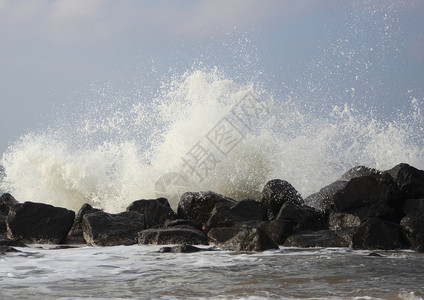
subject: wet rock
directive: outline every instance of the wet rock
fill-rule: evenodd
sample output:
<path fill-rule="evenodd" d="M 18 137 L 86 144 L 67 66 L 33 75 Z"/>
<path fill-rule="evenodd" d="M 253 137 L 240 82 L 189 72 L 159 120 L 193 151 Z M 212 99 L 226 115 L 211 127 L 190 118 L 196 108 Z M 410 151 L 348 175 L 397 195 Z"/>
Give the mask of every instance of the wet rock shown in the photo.
<path fill-rule="evenodd" d="M 164 224 L 164 227 L 167 228 L 193 228 L 198 230 L 201 231 L 203 230 L 202 225 L 203 224 L 199 221 L 189 220 L 178 219 L 174 219 L 176 220 L 166 220 Z"/>
<path fill-rule="evenodd" d="M 12 206 L 6 221 L 8 228 L 8 237 L 15 240 L 21 240 L 28 243 L 47 243 L 58 244 L 63 243 L 74 221 L 75 213 L 64 208 L 54 207 L 55 206 L 40 203 L 26 202 L 25 203 Z"/>
<path fill-rule="evenodd" d="M 320 210 L 327 210 L 331 209 L 331 206 L 333 202 L 333 198 L 336 193 L 346 187 L 347 181 L 336 181 L 327 186 L 323 188 L 318 192 L 311 195 L 306 198 L 305 199 L 305 203 L 311 206 Z"/>
<path fill-rule="evenodd" d="M 0 246 L 5 247 L 9 247 L 7 246 L 14 247 L 25 247 L 27 246 L 23 243 L 19 241 L 12 240 L 8 238 L 1 236 L 0 237 Z"/>
<path fill-rule="evenodd" d="M 259 228 L 246 228 L 241 230 L 234 236 L 223 243 L 216 245 L 221 248 L 230 250 L 235 251 L 262 251 L 274 249 L 280 249 L 263 230 Z"/>
<path fill-rule="evenodd" d="M 404 201 L 392 177 L 386 173 L 378 176 L 367 176 L 352 178 L 343 189 L 336 192 L 332 199 L 332 209 L 338 212 L 351 214 L 359 217 L 363 221 L 370 217 L 378 217 L 382 219 L 395 222 L 399 222 L 403 216 L 401 209 Z"/>
<path fill-rule="evenodd" d="M 161 253 L 192 253 L 206 251 L 211 251 L 211 249 L 210 248 L 204 249 L 205 248 L 200 248 L 190 245 L 176 245 L 178 246 L 168 247 L 164 247 L 160 248 L 158 252 Z"/>
<path fill-rule="evenodd" d="M 335 212 L 330 212 L 328 220 L 330 230 L 338 230 L 346 228 L 359 226 L 361 223 L 361 221 L 359 217 L 352 214 Z"/>
<path fill-rule="evenodd" d="M 400 224 L 404 230 L 405 236 L 411 248 L 412 248 L 419 252 L 424 252 L 424 214 L 414 215 L 411 214 L 406 216 L 402 219 Z"/>
<path fill-rule="evenodd" d="M 284 203 L 289 202 L 297 204 L 302 204 L 303 200 L 299 193 L 291 184 L 286 181 L 278 179 L 274 179 L 266 183 L 262 191 L 261 198 L 261 202 L 267 207 L 267 211 L 268 219 L 271 220 L 275 219 Z"/>
<path fill-rule="evenodd" d="M 237 203 L 235 200 L 228 198 L 216 193 L 211 191 L 205 192 L 187 192 L 182 195 L 178 207 L 178 218 L 182 219 L 199 221 L 203 224 L 206 224 L 210 217 L 212 211 L 217 203 L 225 203 L 229 205 L 233 205 Z"/>
<path fill-rule="evenodd" d="M 402 163 L 384 172 L 391 175 L 394 179 L 402 194 L 405 199 L 413 199 L 424 198 L 424 171 L 404 163 Z"/>
<path fill-rule="evenodd" d="M 245 229 L 246 228 L 240 227 L 216 227 L 208 231 L 207 235 L 209 243 L 213 245 L 219 245 L 226 242 L 227 241 L 234 237 L 236 234 Z"/>
<path fill-rule="evenodd" d="M 371 252 L 366 256 L 375 257 L 384 257 L 382 255 L 375 252 Z"/>
<path fill-rule="evenodd" d="M 9 193 L 5 193 L 0 196 L 0 213 L 2 213 L 6 215 L 6 217 L 9 213 L 9 210 L 16 205 L 20 203 Z"/>
<path fill-rule="evenodd" d="M 206 234 L 203 232 L 195 229 L 187 228 L 162 228 L 158 229 L 148 229 L 138 232 L 138 244 L 152 244 L 159 245 L 180 244 L 184 244 L 199 245 L 203 244 L 207 245 L 208 243 Z"/>
<path fill-rule="evenodd" d="M 327 217 L 325 213 L 309 206 L 300 204 L 296 204 L 288 201 L 281 207 L 280 211 L 277 216 L 277 219 L 280 219 L 289 221 L 292 223 L 294 231 L 302 231 L 309 230 L 316 231 L 324 229 L 327 229 Z"/>
<path fill-rule="evenodd" d="M 0 212 L 0 236 L 7 236 L 7 225 L 6 223 L 7 215 L 4 214 Z"/>
<path fill-rule="evenodd" d="M 293 234 L 293 224 L 291 221 L 279 219 L 278 219 L 270 221 L 264 222 L 262 222 L 259 226 L 259 228 L 265 232 L 271 239 L 275 244 L 279 245 L 283 245 L 286 240 L 289 236 Z"/>
<path fill-rule="evenodd" d="M 400 225 L 392 222 L 385 221 L 381 219 L 373 217 L 367 220 L 355 229 L 354 233 L 352 237 L 352 243 L 351 247 L 355 249 L 367 249 L 372 250 L 376 249 L 387 250 L 399 249 L 403 248 L 405 244 L 402 233 L 402 229 Z"/>
<path fill-rule="evenodd" d="M 305 232 L 300 232 L 289 237 L 284 244 L 284 246 L 295 247 L 307 248 L 312 247 L 350 247 L 351 245 L 353 229 L 347 229 L 338 231 L 328 230 L 324 230 L 312 232 L 311 231 Z"/>
<path fill-rule="evenodd" d="M 258 201 L 252 200 L 244 200 L 230 206 L 226 203 L 217 203 L 212 211 L 209 219 L 206 225 L 208 229 L 216 227 L 228 227 L 232 226 L 237 223 L 255 220 L 261 221 L 266 220 L 266 207 Z"/>
<path fill-rule="evenodd" d="M 14 252 L 22 252 L 12 247 L 8 246 L 0 246 L 0 254 L 3 255 L 7 253 Z"/>
<path fill-rule="evenodd" d="M 84 215 L 96 212 L 102 211 L 102 210 L 94 208 L 89 204 L 85 203 L 78 212 L 75 218 L 74 222 L 70 231 L 67 236 L 66 241 L 68 243 L 76 244 L 80 244 L 85 243 L 85 240 L 83 235 L 82 224 L 83 217 Z"/>
<path fill-rule="evenodd" d="M 171 220 L 176 219 L 176 214 L 171 208 L 169 203 L 167 199 L 163 198 L 156 199 L 144 200 L 145 199 L 135 201 L 128 206 L 127 211 L 134 211 L 143 214 L 145 219 L 145 224 L 146 228 L 156 227 L 159 226 L 163 226 L 166 220 Z"/>
<path fill-rule="evenodd" d="M 405 215 L 419 215 L 424 214 L 424 198 L 419 198 L 421 199 L 409 199 L 405 200 L 402 210 L 403 211 Z"/>
<path fill-rule="evenodd" d="M 100 211 L 84 215 L 82 219 L 82 227 L 84 239 L 88 245 L 97 246 L 129 245 L 136 244 L 138 232 L 144 229 L 144 216 L 135 212 L 124 212 L 117 214 L 111 214 Z"/>
<path fill-rule="evenodd" d="M 376 176 L 381 175 L 382 172 L 373 168 L 371 168 L 364 166 L 357 166 L 350 169 L 345 173 L 341 176 L 341 180 L 348 181 L 354 178 L 366 176 Z"/>

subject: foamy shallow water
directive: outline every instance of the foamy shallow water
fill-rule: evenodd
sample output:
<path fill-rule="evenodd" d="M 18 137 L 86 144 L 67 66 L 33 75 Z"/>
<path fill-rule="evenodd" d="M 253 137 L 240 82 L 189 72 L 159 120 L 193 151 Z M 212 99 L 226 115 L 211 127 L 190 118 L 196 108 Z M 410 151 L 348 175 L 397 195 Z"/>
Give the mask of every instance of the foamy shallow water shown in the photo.
<path fill-rule="evenodd" d="M 123 246 L 96 248 L 86 247 L 58 250 L 44 245 L 39 247 L 17 248 L 23 252 L 4 255 L 0 258 L 0 298 L 39 299 L 187 299 L 424 299 L 424 255 L 408 251 L 378 252 L 382 257 L 368 256 L 369 251 L 354 251 L 350 249 L 330 248 L 318 248 L 310 249 L 288 248 L 260 253 L 238 253 L 226 251 L 185 254 L 158 253 L 159 246 Z"/>

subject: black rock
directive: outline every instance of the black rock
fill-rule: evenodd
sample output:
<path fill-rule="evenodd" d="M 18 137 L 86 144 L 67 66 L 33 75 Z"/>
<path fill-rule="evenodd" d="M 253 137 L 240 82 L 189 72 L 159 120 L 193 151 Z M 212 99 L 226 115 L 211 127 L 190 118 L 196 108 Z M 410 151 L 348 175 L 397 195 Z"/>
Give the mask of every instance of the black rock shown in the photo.
<path fill-rule="evenodd" d="M 341 213 L 332 211 L 329 215 L 328 222 L 330 231 L 331 230 L 338 230 L 346 228 L 355 227 L 360 225 L 361 221 L 359 217 L 352 214 L 346 213 Z"/>
<path fill-rule="evenodd" d="M 136 244 L 138 232 L 145 228 L 143 215 L 135 212 L 124 212 L 117 214 L 110 214 L 102 211 L 83 215 L 82 225 L 83 235 L 87 245 L 98 246 L 129 245 Z"/>
<path fill-rule="evenodd" d="M 277 216 L 277 220 L 278 219 L 286 220 L 292 222 L 293 229 L 296 233 L 296 231 L 302 231 L 309 230 L 316 231 L 328 228 L 327 221 L 327 215 L 323 212 L 309 206 L 300 204 L 293 203 L 288 201 L 281 207 L 280 211 Z"/>
<path fill-rule="evenodd" d="M 384 257 L 382 255 L 375 252 L 371 252 L 366 256 L 373 257 Z"/>
<path fill-rule="evenodd" d="M 267 207 L 267 211 L 268 219 L 271 220 L 275 219 L 284 203 L 288 201 L 297 204 L 303 204 L 303 200 L 299 193 L 291 184 L 286 181 L 278 179 L 274 179 L 266 183 L 263 189 L 261 197 L 261 202 Z"/>
<path fill-rule="evenodd" d="M 402 194 L 405 199 L 413 199 L 424 198 L 424 171 L 416 168 L 404 163 L 402 163 L 384 172 L 391 175 L 394 179 Z"/>
<path fill-rule="evenodd" d="M 58 244 L 63 243 L 74 221 L 75 213 L 64 208 L 54 207 L 55 206 L 39 203 L 25 202 L 25 203 L 12 206 L 6 221 L 8 228 L 8 237 L 15 240 L 21 240 L 30 243 L 47 243 Z"/>
<path fill-rule="evenodd" d="M 410 246 L 414 249 L 419 252 L 424 252 L 424 214 L 417 215 L 413 214 L 405 216 L 402 220 L 400 224 L 404 230 L 405 236 Z"/>
<path fill-rule="evenodd" d="M 216 227 L 208 231 L 207 235 L 209 243 L 213 245 L 219 245 L 223 243 L 224 243 L 232 238 L 241 231 L 247 228 L 239 227 Z"/>
<path fill-rule="evenodd" d="M 180 219 L 200 221 L 202 224 L 206 224 L 210 217 L 211 212 L 217 203 L 226 203 L 230 205 L 233 205 L 237 203 L 235 200 L 225 197 L 212 191 L 206 192 L 187 192 L 182 195 L 178 207 L 178 218 Z"/>
<path fill-rule="evenodd" d="M 85 240 L 83 235 L 82 224 L 83 216 L 87 214 L 102 211 L 101 209 L 97 209 L 92 207 L 90 204 L 86 203 L 85 202 L 77 214 L 71 229 L 67 236 L 66 241 L 68 243 L 78 244 L 85 243 Z"/>
<path fill-rule="evenodd" d="M 223 243 L 218 244 L 219 248 L 235 251 L 263 251 L 273 249 L 275 250 L 280 248 L 272 240 L 262 229 L 258 228 L 246 228 L 241 230 L 234 236 L 228 240 Z"/>
<path fill-rule="evenodd" d="M 261 221 L 266 220 L 266 207 L 258 201 L 252 200 L 244 200 L 230 206 L 230 205 L 226 203 L 217 203 L 212 211 L 209 219 L 206 225 L 207 230 L 208 229 L 216 227 L 228 227 L 232 226 L 237 223 L 255 220 Z"/>
<path fill-rule="evenodd" d="M 376 176 L 381 175 L 382 172 L 373 168 L 371 168 L 364 166 L 357 166 L 350 169 L 345 173 L 341 176 L 341 180 L 346 181 L 348 181 L 354 178 L 366 176 Z"/>
<path fill-rule="evenodd" d="M 403 211 L 405 215 L 419 215 L 424 214 L 424 198 L 419 198 L 421 199 L 409 199 L 405 200 L 404 204 L 402 208 Z"/>
<path fill-rule="evenodd" d="M 206 249 L 200 248 L 190 245 L 176 245 L 178 246 L 168 247 L 164 247 L 160 248 L 158 252 L 161 253 L 192 253 L 206 251 L 211 251 L 211 249 L 210 248 Z"/>
<path fill-rule="evenodd" d="M 154 228 L 141 231 L 138 234 L 138 244 L 149 244 L 162 245 L 177 244 L 208 245 L 206 233 L 195 229 L 189 228 L 165 228 L 153 229 Z"/>
<path fill-rule="evenodd" d="M 7 236 L 7 225 L 6 223 L 7 215 L 4 214 L 0 212 L 0 236 Z"/>
<path fill-rule="evenodd" d="M 404 200 L 392 177 L 386 174 L 375 176 L 367 176 L 352 178 L 343 189 L 335 193 L 332 199 L 332 208 L 338 212 L 351 214 L 359 217 L 363 222 L 370 217 L 378 217 L 382 219 L 395 222 L 399 222 L 404 215 L 401 209 Z"/>
<path fill-rule="evenodd" d="M 357 249 L 367 249 L 371 250 L 376 249 L 387 250 L 402 249 L 405 245 L 404 239 L 402 233 L 402 229 L 400 225 L 392 222 L 385 221 L 381 219 L 373 217 L 367 220 L 362 224 L 355 229 L 352 238 L 352 248 Z"/>
<path fill-rule="evenodd" d="M 149 228 L 159 226 L 163 226 L 166 220 L 171 220 L 176 219 L 176 214 L 171 208 L 167 199 L 163 198 L 154 199 L 144 200 L 145 199 L 135 201 L 128 206 L 127 211 L 134 211 L 140 213 L 144 215 L 146 228 Z"/>
<path fill-rule="evenodd" d="M 327 186 L 323 188 L 318 192 L 311 195 L 305 198 L 305 200 L 304 200 L 307 205 L 311 206 L 320 210 L 330 210 L 333 202 L 333 198 L 336 193 L 346 187 L 347 181 L 336 181 Z"/>
<path fill-rule="evenodd" d="M 283 245 L 286 240 L 289 236 L 293 234 L 293 224 L 292 222 L 288 220 L 277 219 L 275 220 L 264 222 L 262 222 L 258 227 L 266 233 L 276 245 Z"/>
<path fill-rule="evenodd" d="M 300 232 L 291 236 L 285 241 L 284 246 L 295 247 L 307 248 L 312 247 L 350 247 L 352 242 L 352 235 L 354 229 L 347 229 L 343 230 L 334 231 L 330 230 L 324 230 L 312 232 L 310 231 L 304 232 Z"/>
<path fill-rule="evenodd" d="M 0 254 L 4 255 L 4 254 L 12 252 L 22 252 L 12 247 L 8 246 L 0 246 Z"/>
<path fill-rule="evenodd" d="M 0 246 L 6 247 L 10 246 L 13 247 L 26 247 L 26 245 L 19 241 L 12 240 L 8 238 L 1 236 L 0 237 Z"/>
<path fill-rule="evenodd" d="M 187 220 L 180 219 L 170 220 L 169 219 L 165 221 L 164 226 L 166 228 L 193 228 L 201 231 L 203 230 L 201 221 Z"/>
<path fill-rule="evenodd" d="M 11 208 L 19 203 L 12 195 L 8 193 L 5 193 L 0 196 L 0 213 L 2 213 L 6 215 L 8 215 L 9 211 Z"/>

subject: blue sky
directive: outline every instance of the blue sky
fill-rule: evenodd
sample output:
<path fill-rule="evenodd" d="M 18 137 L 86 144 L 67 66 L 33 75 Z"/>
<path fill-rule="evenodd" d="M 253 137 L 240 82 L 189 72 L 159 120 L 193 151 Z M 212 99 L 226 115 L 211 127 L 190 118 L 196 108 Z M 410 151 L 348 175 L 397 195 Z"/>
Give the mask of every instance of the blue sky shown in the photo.
<path fill-rule="evenodd" d="M 132 80 L 144 85 L 158 85 L 161 75 L 171 69 L 181 73 L 201 61 L 207 66 L 219 66 L 231 76 L 256 76 L 258 69 L 262 72 L 260 80 L 279 96 L 294 89 L 304 101 L 318 101 L 305 90 L 319 88 L 324 97 L 335 98 L 334 85 L 341 90 L 354 85 L 358 93 L 357 102 L 382 101 L 387 112 L 403 107 L 411 95 L 422 100 L 424 93 L 424 2 L 420 0 L 364 0 L 360 1 L 282 0 L 244 0 L 153 1 L 81 0 L 0 0 L 0 150 L 0 154 L 21 135 L 36 128 L 41 128 L 50 121 L 52 110 L 80 96 L 82 101 L 92 83 L 117 82 L 125 88 L 126 83 Z M 238 52 L 255 58 L 250 64 L 234 59 Z M 359 86 L 357 74 L 367 78 Z"/>

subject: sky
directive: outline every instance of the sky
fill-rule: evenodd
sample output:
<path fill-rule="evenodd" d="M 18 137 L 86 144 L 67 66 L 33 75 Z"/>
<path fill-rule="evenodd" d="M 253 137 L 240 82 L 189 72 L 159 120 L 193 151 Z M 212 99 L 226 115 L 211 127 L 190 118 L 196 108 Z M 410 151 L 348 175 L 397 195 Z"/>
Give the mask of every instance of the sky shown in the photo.
<path fill-rule="evenodd" d="M 264 84 L 281 95 L 294 89 L 304 101 L 314 101 L 307 89 L 319 90 L 329 99 L 338 97 L 334 92 L 334 86 L 358 90 L 359 102 L 380 101 L 387 112 L 402 108 L 411 97 L 424 98 L 424 0 L 363 0 L 359 1 L 323 0 L 213 0 L 159 0 L 155 1 L 139 0 L 0 0 L 0 153 L 25 133 L 47 126 L 55 110 L 77 99 L 81 102 L 94 84 L 117 83 L 124 88 L 129 81 L 133 84 L 158 86 L 162 75 L 168 72 L 184 72 L 200 62 L 207 66 L 219 66 L 232 76 L 260 73 Z M 243 56 L 244 65 L 234 61 L 237 55 Z M 359 84 L 357 74 L 367 78 Z"/>

